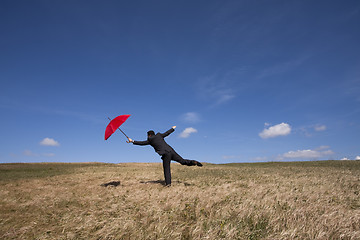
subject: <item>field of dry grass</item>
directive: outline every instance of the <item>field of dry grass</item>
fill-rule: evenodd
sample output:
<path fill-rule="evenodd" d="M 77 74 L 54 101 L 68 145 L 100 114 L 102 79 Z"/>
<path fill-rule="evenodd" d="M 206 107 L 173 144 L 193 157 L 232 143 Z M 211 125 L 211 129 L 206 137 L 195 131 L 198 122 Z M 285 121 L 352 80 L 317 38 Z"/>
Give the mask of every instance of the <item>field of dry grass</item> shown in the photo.
<path fill-rule="evenodd" d="M 325 161 L 318 162 L 233 164 L 219 165 L 206 164 L 201 168 L 172 164 L 173 185 L 169 188 L 162 186 L 161 181 L 163 177 L 161 163 L 135 163 L 113 164 L 92 163 L 74 164 L 55 163 L 51 164 L 0 164 L 0 239 L 360 239 L 360 161 Z M 112 181 L 120 181 L 120 185 L 104 187 L 100 185 Z"/>

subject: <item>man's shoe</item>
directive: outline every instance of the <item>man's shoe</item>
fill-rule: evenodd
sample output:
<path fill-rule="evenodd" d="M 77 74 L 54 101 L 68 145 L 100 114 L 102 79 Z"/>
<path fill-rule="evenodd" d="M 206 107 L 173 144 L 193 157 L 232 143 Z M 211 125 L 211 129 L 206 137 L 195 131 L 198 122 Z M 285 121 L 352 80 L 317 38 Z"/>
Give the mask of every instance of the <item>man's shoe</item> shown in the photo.
<path fill-rule="evenodd" d="M 200 167 L 204 166 L 199 162 L 194 160 L 193 162 L 195 166 L 196 165 Z"/>

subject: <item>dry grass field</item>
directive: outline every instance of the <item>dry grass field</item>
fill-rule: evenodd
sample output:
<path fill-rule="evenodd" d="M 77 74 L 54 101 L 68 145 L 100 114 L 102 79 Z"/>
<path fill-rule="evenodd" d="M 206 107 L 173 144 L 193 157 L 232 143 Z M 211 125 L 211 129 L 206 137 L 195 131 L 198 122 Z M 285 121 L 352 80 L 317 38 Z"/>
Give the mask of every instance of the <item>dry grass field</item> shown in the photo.
<path fill-rule="evenodd" d="M 169 188 L 162 185 L 163 176 L 161 163 L 134 163 L 114 164 L 92 163 L 72 164 L 58 163 L 21 164 L 0 164 L 0 239 L 360 239 L 360 161 L 324 161 L 319 162 L 269 163 L 237 164 L 216 165 L 206 164 L 202 168 L 181 166 L 175 163 L 172 164 L 173 185 Z M 111 181 L 121 181 L 119 186 L 100 186 Z"/>

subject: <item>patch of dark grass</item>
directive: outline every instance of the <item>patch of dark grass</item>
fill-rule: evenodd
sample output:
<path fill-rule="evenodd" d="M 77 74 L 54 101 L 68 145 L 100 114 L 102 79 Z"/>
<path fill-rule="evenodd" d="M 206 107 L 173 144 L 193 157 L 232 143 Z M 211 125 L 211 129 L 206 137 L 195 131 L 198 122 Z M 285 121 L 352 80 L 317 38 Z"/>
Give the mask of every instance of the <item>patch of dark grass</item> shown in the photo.
<path fill-rule="evenodd" d="M 68 174 L 74 173 L 74 171 L 82 168 L 87 168 L 96 166 L 98 167 L 104 165 L 110 165 L 103 163 L 9 163 L 7 164 L 0 164 L 0 181 L 11 181 L 21 179 L 45 178 L 59 175 Z"/>

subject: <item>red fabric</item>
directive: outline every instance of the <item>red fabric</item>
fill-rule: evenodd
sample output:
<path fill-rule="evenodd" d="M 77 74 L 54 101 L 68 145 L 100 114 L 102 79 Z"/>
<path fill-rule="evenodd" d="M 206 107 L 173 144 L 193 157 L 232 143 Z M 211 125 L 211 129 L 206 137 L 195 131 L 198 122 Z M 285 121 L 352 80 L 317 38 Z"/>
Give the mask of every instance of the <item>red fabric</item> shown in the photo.
<path fill-rule="evenodd" d="M 110 122 L 107 126 L 105 132 L 105 140 L 107 140 L 127 119 L 130 115 L 121 115 L 110 121 Z"/>

